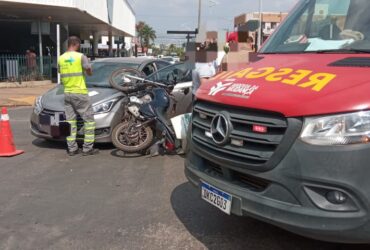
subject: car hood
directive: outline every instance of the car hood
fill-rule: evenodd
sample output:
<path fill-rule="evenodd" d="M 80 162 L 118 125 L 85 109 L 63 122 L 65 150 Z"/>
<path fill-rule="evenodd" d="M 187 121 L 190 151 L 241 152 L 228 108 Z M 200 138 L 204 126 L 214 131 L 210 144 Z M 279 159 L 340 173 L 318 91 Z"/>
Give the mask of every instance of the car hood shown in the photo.
<path fill-rule="evenodd" d="M 64 89 L 62 85 L 57 85 L 57 86 L 46 93 L 42 96 L 42 105 L 44 109 L 61 112 L 65 111 L 64 110 Z M 103 88 L 95 87 L 93 88 L 88 88 L 92 104 L 94 105 L 98 103 L 103 102 L 106 100 L 109 100 L 115 97 L 122 97 L 123 93 L 111 88 Z"/>
<path fill-rule="evenodd" d="M 370 109 L 370 97 L 369 93 L 370 85 L 370 58 L 365 55 L 353 54 L 289 54 L 283 55 L 260 55 L 259 61 L 249 64 L 248 68 L 232 72 L 223 72 L 200 87 L 197 93 L 197 99 L 229 105 L 276 112 L 280 113 L 288 117 L 311 116 Z"/>

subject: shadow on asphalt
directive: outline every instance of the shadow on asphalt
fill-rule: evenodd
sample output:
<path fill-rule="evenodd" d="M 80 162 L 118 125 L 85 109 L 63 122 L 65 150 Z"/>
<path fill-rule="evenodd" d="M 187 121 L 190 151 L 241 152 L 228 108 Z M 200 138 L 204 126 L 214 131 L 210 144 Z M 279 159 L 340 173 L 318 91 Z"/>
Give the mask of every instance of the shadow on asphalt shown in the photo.
<path fill-rule="evenodd" d="M 142 157 L 149 158 L 153 158 L 169 156 L 179 156 L 183 158 L 184 158 L 183 156 L 176 154 L 165 154 L 167 153 L 160 154 L 153 156 L 148 155 L 150 154 L 131 153 L 133 154 L 123 152 L 122 150 L 116 149 L 111 152 L 111 154 L 112 156 L 120 158 L 124 158 L 128 159 L 133 158 L 144 158 Z"/>
<path fill-rule="evenodd" d="M 33 140 L 32 143 L 35 146 L 40 148 L 51 149 L 55 149 L 66 150 L 67 146 L 65 142 L 57 141 L 50 141 L 43 139 L 38 138 L 38 139 Z M 101 150 L 111 150 L 115 148 L 113 145 L 114 144 L 107 143 L 103 143 L 105 144 L 96 144 L 95 147 Z M 79 146 L 81 147 L 82 145 L 83 144 L 79 142 Z"/>
<path fill-rule="evenodd" d="M 66 143 L 64 142 L 54 141 L 50 141 L 42 139 L 36 139 L 32 141 L 32 144 L 37 147 L 42 148 L 46 148 L 51 149 L 49 148 L 56 149 L 66 149 Z"/>
<path fill-rule="evenodd" d="M 192 235 L 209 249 L 252 249 L 257 250 L 270 249 L 283 250 L 288 249 L 317 250 L 321 249 L 326 250 L 343 250 L 352 249 L 356 250 L 369 249 L 369 246 L 336 244 L 322 242 L 302 237 L 291 233 L 266 223 L 247 217 L 228 216 L 217 209 L 209 205 L 200 199 L 200 192 L 189 183 L 184 183 L 175 188 L 171 196 L 171 203 L 176 215 Z"/>
<path fill-rule="evenodd" d="M 111 155 L 115 157 L 128 159 L 129 158 L 139 158 L 144 156 L 140 154 L 128 154 L 118 149 L 114 149 L 111 153 Z"/>

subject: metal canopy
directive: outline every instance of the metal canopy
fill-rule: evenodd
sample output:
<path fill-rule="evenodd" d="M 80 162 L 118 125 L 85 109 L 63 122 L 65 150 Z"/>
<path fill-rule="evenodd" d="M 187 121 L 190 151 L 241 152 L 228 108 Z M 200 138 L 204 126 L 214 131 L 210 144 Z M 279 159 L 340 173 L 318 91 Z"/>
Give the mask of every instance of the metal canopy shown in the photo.
<path fill-rule="evenodd" d="M 50 6 L 30 4 L 7 2 L 0 2 L 0 21 L 35 21 L 59 23 L 69 25 L 70 30 L 82 33 L 98 32 L 99 34 L 107 36 L 111 30 L 113 36 L 131 36 L 128 34 L 115 28 L 99 19 L 92 16 L 88 13 L 75 8 L 71 8 L 55 6 Z"/>

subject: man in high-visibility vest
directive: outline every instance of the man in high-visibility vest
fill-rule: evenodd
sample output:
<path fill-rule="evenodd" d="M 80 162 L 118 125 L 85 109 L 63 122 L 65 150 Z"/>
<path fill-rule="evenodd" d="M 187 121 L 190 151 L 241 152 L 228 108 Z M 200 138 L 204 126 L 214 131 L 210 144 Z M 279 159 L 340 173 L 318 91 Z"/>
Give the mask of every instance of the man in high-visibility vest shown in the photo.
<path fill-rule="evenodd" d="M 81 40 L 77 37 L 73 36 L 68 39 L 68 51 L 61 55 L 58 61 L 59 72 L 61 76 L 61 81 L 64 86 L 65 100 L 65 107 L 66 121 L 70 124 L 71 130 L 70 135 L 67 139 L 68 150 L 67 151 L 70 156 L 78 155 L 79 151 L 78 145 L 76 141 L 77 131 L 77 116 L 81 117 L 84 123 L 84 143 L 82 152 L 84 156 L 97 154 L 98 150 L 94 149 L 95 133 L 95 127 L 94 114 L 87 87 L 86 85 L 84 73 L 88 75 L 92 75 L 92 69 L 86 56 L 78 52 L 80 48 Z"/>

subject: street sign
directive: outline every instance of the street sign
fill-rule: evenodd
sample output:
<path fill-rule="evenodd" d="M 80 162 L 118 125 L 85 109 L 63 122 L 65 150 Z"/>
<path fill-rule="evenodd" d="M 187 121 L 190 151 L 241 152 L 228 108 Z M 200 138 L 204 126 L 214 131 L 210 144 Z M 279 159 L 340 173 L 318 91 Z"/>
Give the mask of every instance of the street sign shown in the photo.
<path fill-rule="evenodd" d="M 257 31 L 255 30 L 259 29 L 260 25 L 259 20 L 250 20 L 246 23 L 246 27 L 248 31 Z"/>
<path fill-rule="evenodd" d="M 49 22 L 41 22 L 41 34 L 44 35 L 50 35 L 50 30 L 51 30 Z M 39 29 L 38 22 L 32 22 L 31 25 L 31 35 L 38 35 L 39 33 Z"/>
<path fill-rule="evenodd" d="M 55 43 L 57 43 L 57 24 L 52 24 L 50 28 L 50 39 Z M 60 42 L 63 43 L 68 39 L 68 30 L 62 25 L 60 25 Z"/>

